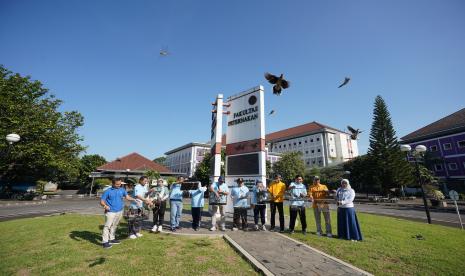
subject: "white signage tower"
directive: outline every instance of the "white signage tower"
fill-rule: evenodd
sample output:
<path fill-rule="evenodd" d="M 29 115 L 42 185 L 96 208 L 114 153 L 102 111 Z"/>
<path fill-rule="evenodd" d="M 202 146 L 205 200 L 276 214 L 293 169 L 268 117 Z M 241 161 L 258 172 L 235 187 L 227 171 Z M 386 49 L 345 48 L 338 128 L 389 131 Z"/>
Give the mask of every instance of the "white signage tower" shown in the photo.
<path fill-rule="evenodd" d="M 234 186 L 238 184 L 234 181 L 239 177 L 244 178 L 245 185 L 251 187 L 259 178 L 266 186 L 266 166 L 265 143 L 265 128 L 264 105 L 264 90 L 263 86 L 258 86 L 251 89 L 230 97 L 227 100 L 228 107 L 227 118 L 226 147 L 226 165 L 225 169 L 226 173 L 225 177 L 226 183 L 230 186 Z"/>
<path fill-rule="evenodd" d="M 211 181 L 212 183 L 216 182 L 221 174 L 221 159 L 222 139 L 223 105 L 223 94 L 218 94 L 215 103 L 212 105 L 216 108 L 212 112 L 211 135 L 211 157 L 212 155 L 211 162 L 211 174 L 212 178 Z"/>

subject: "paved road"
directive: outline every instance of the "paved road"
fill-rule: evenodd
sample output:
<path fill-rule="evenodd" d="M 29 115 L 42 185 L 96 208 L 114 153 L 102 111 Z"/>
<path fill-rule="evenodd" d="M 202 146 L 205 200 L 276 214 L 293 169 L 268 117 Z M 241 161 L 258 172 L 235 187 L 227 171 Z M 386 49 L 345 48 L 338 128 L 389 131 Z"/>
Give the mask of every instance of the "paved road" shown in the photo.
<path fill-rule="evenodd" d="M 390 206 L 382 205 L 360 204 L 356 204 L 355 207 L 358 212 L 386 215 L 389 216 L 403 218 L 417 221 L 426 222 L 426 214 L 424 210 L 425 209 L 410 207 Z M 433 224 L 439 224 L 447 226 L 460 227 L 459 219 L 456 213 L 435 211 L 431 210 L 430 213 Z M 461 213 L 462 221 L 465 221 L 465 214 Z M 336 209 L 335 205 L 333 208 Z"/>
<path fill-rule="evenodd" d="M 0 221 L 10 220 L 16 218 L 32 217 L 50 214 L 68 212 L 75 212 L 87 214 L 102 214 L 102 209 L 98 203 L 98 199 L 56 199 L 47 201 L 43 204 L 27 205 L 23 205 L 27 202 L 23 202 L 18 205 L 4 206 L 0 207 Z"/>

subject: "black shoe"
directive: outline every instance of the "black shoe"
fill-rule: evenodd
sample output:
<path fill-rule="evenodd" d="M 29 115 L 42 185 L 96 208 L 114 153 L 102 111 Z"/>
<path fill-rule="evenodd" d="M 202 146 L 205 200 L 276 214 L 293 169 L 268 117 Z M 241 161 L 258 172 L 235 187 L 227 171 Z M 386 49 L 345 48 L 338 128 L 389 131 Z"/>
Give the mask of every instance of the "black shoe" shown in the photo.
<path fill-rule="evenodd" d="M 294 230 L 289 230 L 289 234 L 294 234 Z"/>
<path fill-rule="evenodd" d="M 194 228 L 194 231 L 198 231 L 199 229 L 198 228 Z"/>
<path fill-rule="evenodd" d="M 276 231 L 274 227 L 272 227 L 268 230 L 271 232 L 275 232 Z"/>
<path fill-rule="evenodd" d="M 182 227 L 178 226 L 176 226 L 176 229 L 181 230 L 182 230 Z"/>
<path fill-rule="evenodd" d="M 307 234 L 306 230 L 302 230 L 302 234 L 305 235 Z"/>
<path fill-rule="evenodd" d="M 279 230 L 279 233 L 284 233 L 285 231 L 286 230 L 283 229 Z"/>
<path fill-rule="evenodd" d="M 173 232 L 176 232 L 176 228 L 171 228 L 172 233 Z"/>
<path fill-rule="evenodd" d="M 103 247 L 104 249 L 108 249 L 112 247 L 112 245 L 108 242 L 104 243 L 103 242 Z"/>
<path fill-rule="evenodd" d="M 121 242 L 119 240 L 115 239 L 108 242 L 113 245 L 114 244 L 120 244 Z"/>

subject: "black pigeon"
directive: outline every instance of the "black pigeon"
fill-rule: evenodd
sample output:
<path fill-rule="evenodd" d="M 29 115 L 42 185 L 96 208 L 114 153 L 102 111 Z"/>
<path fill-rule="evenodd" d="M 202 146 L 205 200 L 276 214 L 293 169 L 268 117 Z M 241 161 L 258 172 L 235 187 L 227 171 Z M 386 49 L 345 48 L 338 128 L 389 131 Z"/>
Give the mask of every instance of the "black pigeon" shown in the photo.
<path fill-rule="evenodd" d="M 339 87 L 338 85 L 338 88 L 342 88 L 340 87 L 347 85 L 351 79 L 349 77 L 345 77 L 344 81 L 343 82 Z"/>
<path fill-rule="evenodd" d="M 271 84 L 275 84 L 273 87 L 273 94 L 278 95 L 278 96 L 282 93 L 282 89 L 286 89 L 290 86 L 290 82 L 284 79 L 282 74 L 278 77 L 269 73 L 265 73 L 265 77 Z"/>
<path fill-rule="evenodd" d="M 269 114 L 269 115 L 273 115 L 275 112 L 275 110 L 271 110 Z"/>
<path fill-rule="evenodd" d="M 357 140 L 358 135 L 364 131 L 360 131 L 359 129 L 355 129 L 350 126 L 347 126 L 347 128 L 351 133 L 351 139 L 353 140 Z"/>
<path fill-rule="evenodd" d="M 161 49 L 159 52 L 159 54 L 161 57 L 165 57 L 171 54 L 170 53 L 165 47 L 165 49 Z"/>
<path fill-rule="evenodd" d="M 416 238 L 418 240 L 424 240 L 425 239 L 421 234 L 417 234 L 417 235 L 412 236 L 412 238 Z"/>

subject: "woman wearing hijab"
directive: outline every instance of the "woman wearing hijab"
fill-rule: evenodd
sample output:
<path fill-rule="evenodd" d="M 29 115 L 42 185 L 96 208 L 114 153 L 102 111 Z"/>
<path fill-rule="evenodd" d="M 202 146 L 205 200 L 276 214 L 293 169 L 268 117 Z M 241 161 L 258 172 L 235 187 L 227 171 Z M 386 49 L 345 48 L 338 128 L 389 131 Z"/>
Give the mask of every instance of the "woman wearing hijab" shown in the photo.
<path fill-rule="evenodd" d="M 342 179 L 341 183 L 341 187 L 337 190 L 336 195 L 336 199 L 338 208 L 337 213 L 337 220 L 338 238 L 345 239 L 354 241 L 358 241 L 362 240 L 362 236 L 357 218 L 354 207 L 353 201 L 355 197 L 355 191 L 351 187 L 348 179 Z"/>

